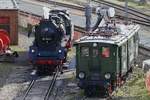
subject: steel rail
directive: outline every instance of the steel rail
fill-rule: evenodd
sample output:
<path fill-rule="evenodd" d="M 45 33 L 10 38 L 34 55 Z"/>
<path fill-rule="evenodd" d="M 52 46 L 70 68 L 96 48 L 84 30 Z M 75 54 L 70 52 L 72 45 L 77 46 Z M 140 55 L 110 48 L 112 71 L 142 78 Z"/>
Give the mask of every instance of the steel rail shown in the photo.
<path fill-rule="evenodd" d="M 146 21 L 143 21 L 139 19 L 130 18 L 132 21 L 138 24 L 145 25 L 146 26 L 150 26 L 150 23 Z M 38 15 L 37 15 L 27 12 L 23 11 L 19 11 L 20 16 L 21 15 L 28 16 L 28 14 L 36 17 L 40 19 L 43 17 Z M 75 31 L 78 30 L 80 32 L 86 33 L 86 32 L 82 30 L 85 28 L 75 25 Z M 116 15 L 118 19 L 119 18 L 124 18 L 124 16 Z"/>
<path fill-rule="evenodd" d="M 85 9 L 84 5 L 86 4 L 82 5 L 84 6 L 81 6 L 77 5 L 79 6 L 76 5 L 63 3 L 55 1 L 47 0 L 36 0 L 39 1 L 44 2 L 52 4 L 57 4 L 55 5 L 67 7 L 78 10 L 84 11 Z M 108 4 L 112 4 L 109 6 L 114 5 L 111 7 L 117 6 L 115 7 L 120 7 L 122 9 L 118 9 L 123 11 L 124 11 L 124 7 L 120 5 L 117 5 L 117 4 L 106 1 L 102 0 L 104 1 L 100 0 L 102 1 L 93 0 L 92 1 L 96 2 L 100 3 L 98 2 L 103 2 L 103 4 L 107 5 Z M 128 10 L 132 11 L 137 13 L 135 16 L 139 16 L 137 14 L 141 14 L 143 16 L 150 18 L 150 15 L 149 15 L 142 13 L 139 11 L 135 9 L 128 7 Z M 96 10 L 94 7 L 93 11 L 95 12 Z M 119 8 L 115 8 L 117 9 Z M 148 20 L 150 20 L 149 18 Z M 140 17 L 141 17 L 141 16 L 140 15 Z M 147 19 L 147 18 L 146 17 L 146 19 Z"/>
<path fill-rule="evenodd" d="M 38 1 L 43 2 L 55 5 L 60 6 L 66 7 L 78 10 L 84 11 L 86 9 L 82 6 L 78 6 L 76 5 L 63 3 L 55 1 L 47 0 L 35 0 Z"/>
<path fill-rule="evenodd" d="M 139 45 L 139 48 L 150 52 L 150 47 L 146 47 L 143 45 Z"/>
<path fill-rule="evenodd" d="M 32 88 L 36 80 L 34 78 L 30 83 L 25 93 L 25 95 L 24 95 L 22 100 L 25 100 L 28 94 Z"/>
<path fill-rule="evenodd" d="M 148 26 L 150 26 L 150 23 L 149 22 L 138 19 L 130 18 L 133 22 L 143 25 Z M 40 19 L 43 17 L 38 15 L 37 15 L 24 11 L 20 10 L 19 13 L 21 15 L 26 16 L 30 15 L 36 17 Z M 124 16 L 118 15 L 115 16 L 118 18 L 124 18 Z M 75 24 L 75 28 L 78 28 L 77 24 L 76 26 Z"/>
<path fill-rule="evenodd" d="M 129 10 L 137 13 L 145 16 L 150 18 L 150 15 L 143 13 L 133 8 L 129 7 L 128 8 Z M 114 3 L 102 0 L 100 1 L 103 2 L 117 6 L 121 8 L 123 8 L 125 7 Z M 91 0 L 94 1 L 98 1 L 96 0 Z"/>
<path fill-rule="evenodd" d="M 128 13 L 137 17 L 142 18 L 140 19 L 134 18 L 130 16 L 129 19 L 133 20 L 133 22 L 143 25 L 148 26 L 150 26 L 150 19 L 146 18 L 142 16 L 138 15 L 140 13 L 135 14 L 133 8 L 132 11 L 133 12 L 128 11 Z M 60 3 L 62 2 L 53 1 L 47 0 L 49 1 L 45 0 L 38 0 L 36 1 L 45 2 L 50 4 L 54 4 L 60 6 L 67 7 L 73 9 L 84 11 L 85 9 L 85 7 L 81 6 L 74 5 L 70 4 Z M 124 7 L 119 5 L 119 6 L 116 4 L 113 5 L 113 3 L 108 4 L 108 2 L 102 1 L 93 0 L 94 2 L 101 3 L 105 5 L 107 5 L 115 8 L 121 11 L 125 11 Z M 123 17 L 126 18 L 124 16 L 120 14 L 119 16 L 119 14 L 115 16 L 119 17 Z M 94 7 L 93 12 L 94 14 L 96 10 L 96 9 Z M 147 16 L 149 17 L 148 14 Z M 132 8 L 129 9 L 130 10 Z M 136 10 L 135 12 L 137 12 Z M 143 14 L 142 12 L 141 14 Z"/>
<path fill-rule="evenodd" d="M 91 0 L 97 3 L 106 5 L 112 7 L 121 11 L 124 11 L 125 13 L 125 7 L 112 3 L 104 1 Z M 129 8 L 128 11 L 128 13 L 135 16 L 143 19 L 149 22 L 150 22 L 150 16 L 149 15 L 145 16 L 143 16 L 145 14 L 141 13 L 140 13 L 132 9 L 131 11 L 131 8 Z M 138 15 L 141 14 L 142 16 Z M 136 13 L 136 14 L 135 15 L 135 13 Z M 148 17 L 148 18 L 147 19 L 147 17 Z"/>
<path fill-rule="evenodd" d="M 52 92 L 56 81 L 59 73 L 59 67 L 61 66 L 57 66 L 56 68 L 56 72 L 53 77 L 48 89 L 44 98 L 44 100 L 49 100 L 49 98 Z"/>

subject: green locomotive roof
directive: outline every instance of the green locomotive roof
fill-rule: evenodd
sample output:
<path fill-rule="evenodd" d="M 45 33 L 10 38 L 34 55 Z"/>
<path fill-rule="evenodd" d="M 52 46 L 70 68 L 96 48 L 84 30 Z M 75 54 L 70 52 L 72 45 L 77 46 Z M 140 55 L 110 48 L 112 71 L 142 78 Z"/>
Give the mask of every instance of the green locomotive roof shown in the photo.
<path fill-rule="evenodd" d="M 109 37 L 98 35 L 93 35 L 85 36 L 75 41 L 75 44 L 82 43 L 87 43 L 92 42 L 92 43 L 94 42 L 99 43 L 103 43 L 114 44 L 119 46 L 123 44 L 125 42 L 137 32 L 139 32 L 137 31 L 141 28 L 140 27 L 139 25 L 133 25 L 135 24 L 130 25 L 118 24 L 116 26 L 118 30 L 119 31 L 117 35 L 114 35 Z"/>

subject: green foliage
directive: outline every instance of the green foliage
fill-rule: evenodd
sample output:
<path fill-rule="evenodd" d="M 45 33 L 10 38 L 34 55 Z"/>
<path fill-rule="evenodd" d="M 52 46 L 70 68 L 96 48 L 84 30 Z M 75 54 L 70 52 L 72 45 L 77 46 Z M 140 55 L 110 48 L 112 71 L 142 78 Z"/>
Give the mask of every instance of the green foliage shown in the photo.
<path fill-rule="evenodd" d="M 150 95 L 149 95 L 145 85 L 145 81 L 144 77 L 145 78 L 144 74 L 140 68 L 137 68 L 129 77 L 131 77 L 131 79 L 130 79 L 119 89 L 118 90 L 115 95 L 119 98 L 131 98 L 131 97 L 133 98 L 128 100 L 135 100 L 133 99 L 138 100 L 150 100 Z"/>

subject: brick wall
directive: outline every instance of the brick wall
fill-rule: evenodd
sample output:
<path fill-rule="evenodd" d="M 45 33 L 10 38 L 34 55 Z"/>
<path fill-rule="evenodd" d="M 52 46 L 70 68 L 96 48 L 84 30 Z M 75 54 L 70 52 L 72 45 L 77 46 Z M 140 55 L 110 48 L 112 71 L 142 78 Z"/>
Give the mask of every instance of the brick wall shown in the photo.
<path fill-rule="evenodd" d="M 29 14 L 24 14 L 26 13 L 19 12 L 19 26 L 26 28 L 27 28 L 28 23 L 29 24 L 34 25 L 36 25 L 40 22 L 41 18 L 39 17 L 33 16 Z"/>

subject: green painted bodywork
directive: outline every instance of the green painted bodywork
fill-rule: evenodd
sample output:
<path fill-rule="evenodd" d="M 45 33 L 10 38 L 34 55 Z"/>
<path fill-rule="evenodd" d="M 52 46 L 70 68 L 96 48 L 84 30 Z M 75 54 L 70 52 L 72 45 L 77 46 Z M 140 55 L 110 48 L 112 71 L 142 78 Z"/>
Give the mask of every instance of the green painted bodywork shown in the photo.
<path fill-rule="evenodd" d="M 83 44 L 78 44 L 76 47 L 76 63 L 77 61 L 76 68 L 77 74 L 78 76 L 79 72 L 85 72 L 86 74 L 86 79 L 92 78 L 90 77 L 93 73 L 97 73 L 100 74 L 101 79 L 104 79 L 104 75 L 107 73 L 111 73 L 113 77 L 111 78 L 115 78 L 114 76 L 117 71 L 119 68 L 117 60 L 118 58 L 118 52 L 117 52 L 119 48 L 118 47 L 117 45 L 108 44 L 102 43 L 96 43 L 98 44 L 97 47 L 93 47 L 93 43 L 81 43 Z M 102 47 L 109 47 L 110 49 L 110 57 L 106 58 L 102 57 Z M 81 51 L 81 47 L 88 47 L 89 49 L 89 56 L 82 56 Z M 93 55 L 93 49 L 97 49 L 98 51 L 98 55 L 96 56 Z"/>
<path fill-rule="evenodd" d="M 90 42 L 80 43 L 75 44 L 76 48 L 76 74 L 78 79 L 78 75 L 80 72 L 84 72 L 86 75 L 86 80 L 95 80 L 97 79 L 92 77 L 98 77 L 103 80 L 106 80 L 104 76 L 105 76 L 106 73 L 110 73 L 111 75 L 111 80 L 116 80 L 118 74 L 119 75 L 124 76 L 130 68 L 132 63 L 133 63 L 137 56 L 136 54 L 138 54 L 138 50 L 134 50 L 136 48 L 138 48 L 138 42 L 139 40 L 137 39 L 138 35 L 138 32 L 136 35 L 136 32 L 133 36 L 126 41 L 120 45 L 105 43 L 97 42 L 97 46 L 95 47 L 93 46 L 94 42 Z M 110 50 L 110 56 L 107 58 L 102 57 L 102 47 L 108 47 Z M 82 47 L 86 47 L 89 48 L 89 55 L 87 56 L 82 56 L 81 49 Z M 98 55 L 93 57 L 93 49 L 99 50 L 98 51 Z M 129 46 L 131 42 L 129 42 L 132 38 L 134 42 L 132 46 Z M 132 61 L 129 61 L 130 58 L 133 53 L 133 57 Z M 125 51 L 121 49 L 125 48 Z M 133 48 L 133 51 L 132 50 Z"/>

